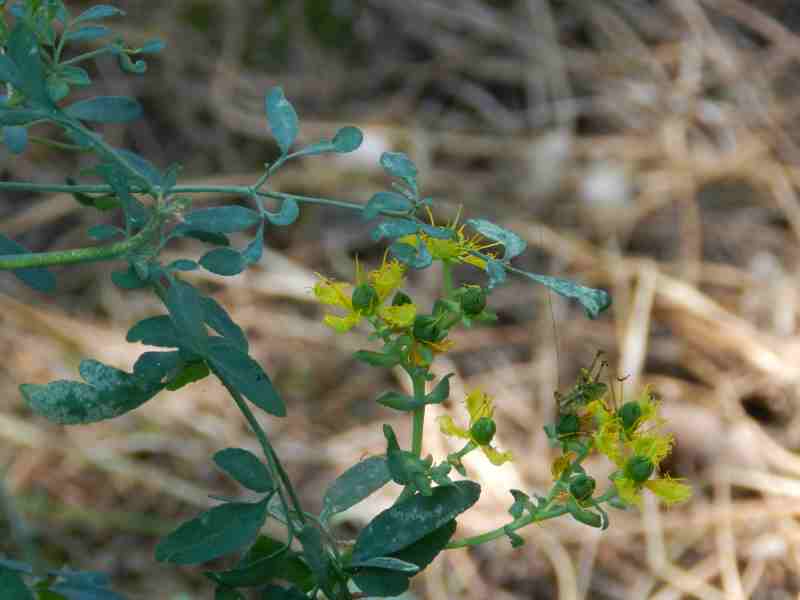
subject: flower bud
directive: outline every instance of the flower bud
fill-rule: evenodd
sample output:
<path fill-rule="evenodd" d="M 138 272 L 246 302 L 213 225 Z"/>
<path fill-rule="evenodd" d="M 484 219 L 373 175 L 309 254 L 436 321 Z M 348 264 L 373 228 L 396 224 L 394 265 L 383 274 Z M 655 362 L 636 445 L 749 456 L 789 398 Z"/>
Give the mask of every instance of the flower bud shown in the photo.
<path fill-rule="evenodd" d="M 655 468 L 653 462 L 648 458 L 644 456 L 633 456 L 627 463 L 624 469 L 624 473 L 626 477 L 638 483 L 642 483 L 648 480 L 652 474 Z"/>
<path fill-rule="evenodd" d="M 626 403 L 619 409 L 618 414 L 622 421 L 624 429 L 627 431 L 631 430 L 642 415 L 642 411 L 638 402 L 631 401 Z"/>
<path fill-rule="evenodd" d="M 400 306 L 413 303 L 412 299 L 405 293 L 399 290 L 395 295 L 392 301 L 392 306 Z"/>
<path fill-rule="evenodd" d="M 486 295 L 483 289 L 477 286 L 468 286 L 461 297 L 461 305 L 465 314 L 469 316 L 474 316 L 480 314 L 486 308 Z"/>
<path fill-rule="evenodd" d="M 594 492 L 596 485 L 596 481 L 591 477 L 584 474 L 579 474 L 570 481 L 569 489 L 570 494 L 579 501 L 585 500 L 591 497 Z"/>
<path fill-rule="evenodd" d="M 443 334 L 436 318 L 428 315 L 420 315 L 415 318 L 413 329 L 413 334 L 416 339 L 429 342 L 439 342 L 447 334 Z"/>
<path fill-rule="evenodd" d="M 560 436 L 576 435 L 580 430 L 580 422 L 577 415 L 569 413 L 560 416 L 556 426 L 556 433 Z"/>
<path fill-rule="evenodd" d="M 353 309 L 360 311 L 368 315 L 374 312 L 379 303 L 379 298 L 375 289 L 370 285 L 366 283 L 361 283 L 354 290 L 351 298 Z"/>
<path fill-rule="evenodd" d="M 470 427 L 470 433 L 475 442 L 476 442 L 480 445 L 486 445 L 490 444 L 496 433 L 496 425 L 492 418 L 486 417 L 481 417 Z"/>

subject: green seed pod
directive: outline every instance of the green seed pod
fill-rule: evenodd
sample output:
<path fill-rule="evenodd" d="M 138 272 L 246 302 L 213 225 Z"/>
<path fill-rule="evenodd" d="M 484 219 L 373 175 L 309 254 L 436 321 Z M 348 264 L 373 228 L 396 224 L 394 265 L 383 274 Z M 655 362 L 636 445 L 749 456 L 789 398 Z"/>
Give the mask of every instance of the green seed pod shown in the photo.
<path fill-rule="evenodd" d="M 628 431 L 634 427 L 642 414 L 641 408 L 638 402 L 631 401 L 626 403 L 619 409 L 618 414 L 622 421 L 624 429 Z"/>
<path fill-rule="evenodd" d="M 368 315 L 374 312 L 380 302 L 376 291 L 370 284 L 362 283 L 355 288 L 352 294 L 352 305 L 354 310 L 358 310 Z"/>
<path fill-rule="evenodd" d="M 648 480 L 652 474 L 655 467 L 652 461 L 648 458 L 644 456 L 635 456 L 626 463 L 624 470 L 625 476 L 638 483 L 642 483 Z"/>
<path fill-rule="evenodd" d="M 464 313 L 471 317 L 479 314 L 485 309 L 487 303 L 485 291 L 481 288 L 476 286 L 471 286 L 466 288 L 466 290 L 461 297 L 461 305 Z"/>
<path fill-rule="evenodd" d="M 579 474 L 570 481 L 569 489 L 570 494 L 579 501 L 585 500 L 591 497 L 594 492 L 596 485 L 596 481 L 591 477 L 584 474 Z"/>
<path fill-rule="evenodd" d="M 556 433 L 560 436 L 566 436 L 578 434 L 580 430 L 580 421 L 577 415 L 569 413 L 571 414 L 565 414 L 560 416 L 556 426 Z"/>
<path fill-rule="evenodd" d="M 422 341 L 435 342 L 441 341 L 444 336 L 436 318 L 428 315 L 420 315 L 415 318 L 413 329 L 413 334 L 415 338 Z"/>
<path fill-rule="evenodd" d="M 392 306 L 400 306 L 413 303 L 412 299 L 408 295 L 401 291 L 397 291 L 392 301 Z"/>
<path fill-rule="evenodd" d="M 496 425 L 492 418 L 485 417 L 481 417 L 470 427 L 470 433 L 474 440 L 476 442 L 480 445 L 486 445 L 490 444 L 496 433 Z"/>

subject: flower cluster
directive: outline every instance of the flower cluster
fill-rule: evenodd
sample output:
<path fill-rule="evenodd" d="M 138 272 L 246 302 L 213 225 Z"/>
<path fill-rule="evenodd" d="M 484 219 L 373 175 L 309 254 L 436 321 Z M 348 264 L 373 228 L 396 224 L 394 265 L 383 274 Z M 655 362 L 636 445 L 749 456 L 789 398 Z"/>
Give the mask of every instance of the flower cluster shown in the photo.
<path fill-rule="evenodd" d="M 646 389 L 637 400 L 627 402 L 615 411 L 601 398 L 590 402 L 586 407 L 587 413 L 593 416 L 598 426 L 593 436 L 595 449 L 610 459 L 619 469 L 612 477 L 619 499 L 628 504 L 637 505 L 641 504 L 641 492 L 645 487 L 669 505 L 683 502 L 691 496 L 691 488 L 680 480 L 673 479 L 667 475 L 653 478 L 654 474 L 658 473 L 660 465 L 671 452 L 674 441 L 672 434 L 663 432 L 664 419 L 660 417 L 657 403 L 652 393 Z"/>

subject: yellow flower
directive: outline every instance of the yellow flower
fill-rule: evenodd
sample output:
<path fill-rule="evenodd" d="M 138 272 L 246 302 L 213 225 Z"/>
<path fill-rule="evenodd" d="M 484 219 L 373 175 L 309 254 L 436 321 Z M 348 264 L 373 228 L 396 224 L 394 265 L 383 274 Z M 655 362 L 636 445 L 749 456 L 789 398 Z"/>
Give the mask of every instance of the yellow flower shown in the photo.
<path fill-rule="evenodd" d="M 460 218 L 461 209 L 460 207 L 455 219 L 445 227 L 452 231 L 452 239 L 442 239 L 433 237 L 423 231 L 402 237 L 397 241 L 417 247 L 420 241 L 424 242 L 434 259 L 454 263 L 467 263 L 483 270 L 486 270 L 486 261 L 480 257 L 474 256 L 472 252 L 481 252 L 499 244 L 495 242 L 487 242 L 478 234 L 468 237 L 464 234 L 465 225 L 457 226 Z M 430 209 L 426 207 L 431 225 L 436 226 L 435 221 Z"/>
<path fill-rule="evenodd" d="M 455 424 L 450 416 L 443 416 L 438 419 L 441 432 L 448 436 L 462 438 L 470 441 L 480 448 L 493 465 L 499 466 L 511 460 L 513 455 L 509 452 L 500 452 L 489 443 L 484 444 L 477 440 L 471 429 L 480 418 L 492 419 L 494 409 L 491 397 L 478 388 L 469 393 L 465 400 L 466 407 L 470 417 L 469 429 L 462 429 Z"/>
<path fill-rule="evenodd" d="M 412 304 L 395 307 L 381 307 L 387 298 L 404 283 L 405 267 L 395 259 L 387 261 L 385 254 L 381 266 L 364 276 L 357 259 L 355 264 L 356 276 L 356 284 L 334 281 L 317 274 L 320 279 L 313 288 L 313 293 L 322 304 L 342 308 L 346 313 L 342 316 L 325 314 L 324 323 L 338 332 L 342 333 L 348 331 L 358 324 L 365 314 L 364 310 L 354 308 L 352 298 L 354 289 L 365 282 L 370 284 L 377 295 L 378 315 L 392 327 L 401 328 L 410 326 L 416 314 L 416 307 Z"/>
<path fill-rule="evenodd" d="M 625 404 L 620 410 L 612 411 L 601 399 L 591 403 L 586 407 L 596 420 L 598 428 L 593 437 L 595 448 L 610 459 L 619 469 L 614 482 L 619 497 L 628 504 L 641 505 L 641 492 L 645 488 L 657 495 L 665 504 L 673 504 L 685 501 L 691 496 L 691 488 L 680 480 L 669 477 L 651 478 L 665 458 L 670 454 L 675 440 L 671 434 L 661 432 L 660 428 L 665 422 L 658 412 L 658 406 L 650 390 L 645 390 L 639 400 Z"/>

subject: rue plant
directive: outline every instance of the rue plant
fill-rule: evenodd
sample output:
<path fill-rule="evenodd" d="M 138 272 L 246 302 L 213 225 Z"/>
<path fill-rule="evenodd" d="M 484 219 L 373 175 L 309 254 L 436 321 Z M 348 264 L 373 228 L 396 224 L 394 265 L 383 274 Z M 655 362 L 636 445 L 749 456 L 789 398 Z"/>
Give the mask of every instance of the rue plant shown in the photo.
<path fill-rule="evenodd" d="M 1 191 L 70 192 L 85 210 L 119 211 L 121 226 L 97 225 L 87 230 L 98 246 L 34 253 L 6 235 L 0 235 L 0 266 L 40 293 L 54 292 L 57 282 L 48 268 L 104 260 L 125 264 L 110 276 L 117 287 L 152 291 L 164 306 L 164 313 L 141 320 L 128 331 L 127 341 L 161 349 L 143 351 L 130 373 L 88 358 L 80 363 L 80 381 L 21 384 L 22 397 L 34 413 L 61 425 L 80 425 L 117 417 L 154 398 L 212 375 L 221 381 L 259 442 L 261 457 L 241 448 L 223 448 L 212 457 L 216 465 L 248 491 L 248 500 L 227 500 L 180 526 L 157 544 L 155 559 L 177 565 L 195 565 L 239 553 L 227 569 L 205 572 L 220 599 L 340 599 L 395 596 L 442 551 L 474 546 L 505 536 L 517 547 L 520 528 L 567 514 L 590 527 L 608 527 L 607 507 L 635 506 L 646 489 L 672 504 L 688 497 L 689 487 L 658 472 L 672 445 L 650 393 L 616 407 L 595 367 L 584 370 L 574 389 L 558 397 L 558 420 L 544 429 L 561 456 L 553 464 L 553 483 L 545 496 L 513 490 L 507 525 L 472 537 L 456 537 L 457 517 L 479 500 L 481 486 L 470 479 L 462 458 L 475 450 L 496 466 L 512 459 L 511 454 L 496 447 L 493 398 L 477 388 L 464 397 L 465 413 L 440 418 L 440 434 L 461 439 L 463 448 L 443 458 L 422 453 L 426 407 L 449 399 L 449 375 L 437 379 L 432 368 L 437 356 L 453 348 L 452 331 L 496 320 L 486 300 L 509 274 L 526 277 L 582 304 L 591 319 L 611 304 L 606 292 L 512 266 L 512 260 L 525 250 L 525 242 L 514 233 L 480 217 L 438 225 L 434 219 L 435 199 L 422 195 L 416 166 L 404 153 L 386 152 L 379 161 L 392 185 L 364 204 L 271 191 L 270 178 L 281 166 L 295 158 L 356 151 L 362 141 L 362 131 L 350 126 L 306 147 L 295 148 L 299 117 L 278 86 L 265 96 L 266 121 L 280 152 L 256 181 L 236 186 L 189 186 L 178 183 L 179 164 L 160 169 L 136 153 L 112 145 L 90 124 L 124 122 L 139 118 L 143 112 L 135 99 L 108 95 L 73 101 L 70 94 L 93 83 L 84 63 L 104 54 L 115 57 L 123 71 L 141 75 L 147 68 L 142 56 L 163 50 L 159 40 L 131 48 L 105 25 L 125 13 L 109 5 L 96 5 L 75 16 L 58 0 L 30 0 L 9 5 L 0 0 L 0 79 L 7 89 L 0 106 L 3 143 L 11 153 L 20 154 L 32 143 L 93 155 L 97 162 L 63 184 L 0 181 Z M 357 262 L 352 281 L 342 283 L 321 275 L 312 292 L 326 308 L 325 323 L 341 334 L 361 325 L 371 330 L 372 347 L 356 352 L 355 358 L 377 368 L 401 368 L 409 378 L 412 395 L 390 390 L 375 399 L 383 408 L 408 414 L 413 435 L 405 448 L 389 425 L 383 425 L 386 449 L 355 464 L 333 481 L 324 494 L 320 515 L 305 510 L 268 436 L 253 414 L 258 409 L 278 419 L 286 415 L 285 403 L 260 365 L 250 355 L 247 337 L 218 302 L 185 280 L 183 273 L 201 269 L 232 277 L 260 260 L 269 229 L 292 224 L 304 204 L 333 206 L 361 214 L 375 241 L 388 245 L 382 263 L 371 271 Z M 0 560 L 0 591 L 12 600 L 119 599 L 102 574 L 65 569 L 42 571 L 9 558 Z M 392 505 L 372 518 L 353 541 L 339 538 L 331 520 L 392 481 L 403 487 Z M 416 301 L 403 290 L 408 270 L 434 268 L 441 277 L 441 294 L 430 307 Z M 201 257 L 162 262 L 161 251 L 179 238 L 193 238 L 211 246 Z M 604 454 L 616 467 L 608 483 L 601 487 L 581 465 L 591 453 Z M 196 209 L 191 205 L 194 193 L 236 194 L 243 203 Z M 469 264 L 487 276 L 483 286 L 454 281 L 453 265 Z M 274 538 L 261 533 L 267 519 L 280 524 L 285 535 Z M 249 232 L 251 238 L 242 248 L 232 245 L 229 235 Z M 80 52 L 85 41 L 92 41 L 95 50 Z"/>

